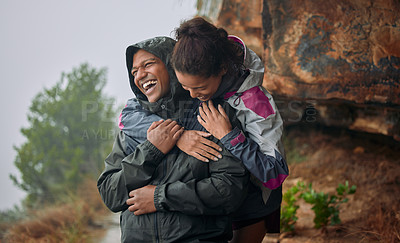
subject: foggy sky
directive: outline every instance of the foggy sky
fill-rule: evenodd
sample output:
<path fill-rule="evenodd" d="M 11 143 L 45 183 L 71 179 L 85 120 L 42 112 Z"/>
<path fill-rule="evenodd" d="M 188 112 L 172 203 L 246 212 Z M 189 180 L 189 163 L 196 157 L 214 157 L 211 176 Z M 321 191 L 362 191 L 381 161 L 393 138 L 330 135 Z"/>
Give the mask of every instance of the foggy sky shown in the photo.
<path fill-rule="evenodd" d="M 9 178 L 10 173 L 19 176 L 18 171 L 13 163 L 16 155 L 13 146 L 19 146 L 26 141 L 20 132 L 20 128 L 29 126 L 27 119 L 27 113 L 33 97 L 45 88 L 49 88 L 53 86 L 60 80 L 62 72 L 70 72 L 76 67 L 85 62 L 96 68 L 108 67 L 106 94 L 117 98 L 117 104 L 122 104 L 132 96 L 125 66 L 125 49 L 129 45 L 148 38 L 161 35 L 173 37 L 172 30 L 180 25 L 181 20 L 188 19 L 194 16 L 196 12 L 196 0 L 118 0 L 114 1 L 102 0 L 86 0 L 82 1 L 74 0 L 63 1 L 51 0 L 1 0 L 0 5 L 0 30 L 1 36 L 0 55 L 1 93 L 0 98 L 2 109 L 0 148 L 1 155 L 0 170 L 0 211 L 10 208 L 17 203 L 26 195 L 15 186 Z"/>

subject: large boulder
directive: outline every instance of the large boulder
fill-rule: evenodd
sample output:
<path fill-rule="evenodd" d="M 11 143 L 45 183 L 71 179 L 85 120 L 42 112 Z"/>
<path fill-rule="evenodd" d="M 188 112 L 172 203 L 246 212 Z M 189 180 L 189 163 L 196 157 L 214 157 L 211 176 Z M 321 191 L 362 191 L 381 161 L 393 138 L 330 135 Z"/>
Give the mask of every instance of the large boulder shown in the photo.
<path fill-rule="evenodd" d="M 270 23 L 262 28 L 266 34 L 264 41 L 264 55 L 267 68 L 265 84 L 270 90 L 276 90 L 289 96 L 308 98 L 325 99 L 336 98 L 359 103 L 375 103 L 389 105 L 400 104 L 400 2 L 392 0 L 383 1 L 369 0 L 348 1 L 330 0 L 318 1 L 310 0 L 283 1 L 264 1 L 263 12 L 264 23 Z"/>
<path fill-rule="evenodd" d="M 198 0 L 199 15 L 206 16 L 215 24 L 225 28 L 228 32 L 239 36 L 263 58 L 266 69 L 263 85 L 276 97 L 286 124 L 307 120 L 308 113 L 312 113 L 313 121 L 332 126 L 340 126 L 372 133 L 377 133 L 400 138 L 400 2 L 396 0 L 356 0 L 352 1 L 340 0 L 225 0 L 211 1 L 207 0 Z"/>

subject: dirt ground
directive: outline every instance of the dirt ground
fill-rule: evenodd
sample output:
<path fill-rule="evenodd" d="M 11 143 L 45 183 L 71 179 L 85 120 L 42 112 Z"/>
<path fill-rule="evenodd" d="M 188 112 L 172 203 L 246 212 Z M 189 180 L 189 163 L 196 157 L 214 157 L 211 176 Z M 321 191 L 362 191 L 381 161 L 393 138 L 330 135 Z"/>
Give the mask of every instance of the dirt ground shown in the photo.
<path fill-rule="evenodd" d="M 349 201 L 341 205 L 340 216 L 341 224 L 336 226 L 329 226 L 323 230 L 313 228 L 314 213 L 310 205 L 301 200 L 297 201 L 300 207 L 297 212 L 298 219 L 295 225 L 295 233 L 280 233 L 280 243 L 303 242 L 345 242 L 400 242 L 400 142 L 384 136 L 367 134 L 335 128 L 307 127 L 287 127 L 285 141 L 288 158 L 290 173 L 284 184 L 284 191 L 299 181 L 303 181 L 307 184 L 312 182 L 312 186 L 317 192 L 334 193 L 339 183 L 344 184 L 346 180 L 352 185 L 357 185 L 356 194 L 349 195 Z M 263 242 L 268 242 L 267 237 Z"/>

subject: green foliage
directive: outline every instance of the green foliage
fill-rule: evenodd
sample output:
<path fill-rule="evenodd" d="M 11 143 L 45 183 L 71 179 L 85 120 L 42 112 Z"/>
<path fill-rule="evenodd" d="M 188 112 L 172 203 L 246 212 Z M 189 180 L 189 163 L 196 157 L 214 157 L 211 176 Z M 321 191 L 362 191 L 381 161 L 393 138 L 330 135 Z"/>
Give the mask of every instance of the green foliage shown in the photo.
<path fill-rule="evenodd" d="M 19 220 L 23 219 L 26 212 L 24 209 L 19 207 L 15 205 L 14 208 L 5 210 L 4 211 L 0 211 L 0 224 L 4 223 L 8 223 L 8 224 L 16 222 Z"/>
<path fill-rule="evenodd" d="M 23 209 L 15 205 L 13 209 L 8 209 L 4 211 L 0 211 L 0 243 L 10 226 L 14 225 L 17 222 L 21 220 L 25 217 L 26 217 L 27 212 Z"/>
<path fill-rule="evenodd" d="M 296 215 L 297 211 L 299 207 L 296 203 L 298 200 L 297 194 L 303 187 L 304 189 L 304 183 L 302 182 L 298 182 L 298 183 L 287 190 L 283 195 L 283 203 L 281 208 L 280 223 L 280 227 L 282 231 L 287 232 L 294 231 L 294 226 L 298 218 Z"/>
<path fill-rule="evenodd" d="M 323 192 L 317 192 L 312 188 L 311 183 L 309 185 L 300 196 L 302 198 L 308 203 L 313 205 L 312 209 L 315 214 L 314 220 L 315 228 L 319 228 L 324 227 L 328 225 L 329 221 L 331 225 L 336 225 L 341 223 L 339 215 L 339 210 L 340 204 L 344 203 L 348 201 L 347 195 L 354 194 L 356 190 L 356 186 L 349 187 L 347 180 L 345 185 L 339 184 L 336 190 L 338 195 L 330 195 Z"/>
<path fill-rule="evenodd" d="M 283 195 L 283 203 L 281 211 L 281 231 L 288 232 L 294 231 L 294 225 L 298 219 L 296 215 L 299 206 L 296 204 L 299 198 L 304 199 L 306 203 L 313 205 L 312 210 L 315 212 L 314 223 L 315 228 L 327 227 L 329 220 L 331 225 L 336 225 L 342 223 L 339 216 L 340 210 L 339 211 L 340 204 L 348 202 L 347 195 L 354 194 L 356 190 L 356 186 L 354 185 L 350 187 L 347 180 L 344 185 L 340 183 L 336 189 L 337 195 L 331 195 L 321 192 L 316 192 L 312 187 L 311 182 L 307 187 L 303 182 L 299 182 L 287 190 Z"/>
<path fill-rule="evenodd" d="M 102 91 L 106 83 L 106 70 L 92 68 L 87 64 L 83 64 L 78 68 L 74 68 L 71 73 L 63 73 L 59 82 L 52 88 L 42 90 L 33 100 L 28 115 L 29 127 L 21 129 L 21 133 L 26 137 L 27 141 L 19 147 L 15 147 L 17 154 L 14 163 L 21 173 L 21 181 L 17 180 L 16 176 L 10 175 L 15 184 L 29 194 L 26 201 L 30 206 L 47 202 L 53 202 L 57 200 L 68 191 L 74 191 L 85 176 L 96 177 L 101 172 L 105 155 L 105 151 L 109 151 L 115 131 L 113 131 L 115 114 L 113 110 L 114 100 L 105 96 Z"/>

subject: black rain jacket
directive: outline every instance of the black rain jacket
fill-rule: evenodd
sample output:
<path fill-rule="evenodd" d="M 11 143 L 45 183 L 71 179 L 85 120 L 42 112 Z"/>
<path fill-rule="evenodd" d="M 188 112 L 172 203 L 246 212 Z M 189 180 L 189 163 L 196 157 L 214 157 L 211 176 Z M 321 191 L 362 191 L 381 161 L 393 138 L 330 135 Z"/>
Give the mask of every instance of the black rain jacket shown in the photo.
<path fill-rule="evenodd" d="M 105 205 L 114 212 L 121 212 L 121 221 L 122 242 L 225 242 L 232 237 L 231 215 L 241 204 L 245 196 L 249 179 L 249 174 L 242 163 L 223 147 L 222 159 L 206 163 L 198 160 L 184 153 L 176 147 L 165 155 L 147 140 L 141 143 L 121 131 L 116 138 L 111 152 L 105 160 L 105 168 L 98 180 L 98 188 Z M 188 93 L 181 88 L 170 65 L 169 60 L 175 41 L 167 37 L 156 37 L 128 47 L 126 53 L 127 66 L 131 87 L 142 107 L 165 118 L 173 119 L 189 130 L 205 130 L 198 122 L 196 118 L 199 104 L 198 100 L 191 99 Z M 169 71 L 171 92 L 155 103 L 149 103 L 146 98 L 135 85 L 133 77 L 130 72 L 134 54 L 138 49 L 143 49 L 159 57 L 166 65 Z M 137 216 L 130 212 L 126 203 L 130 191 L 150 184 L 157 186 L 155 191 L 154 200 L 157 212 L 149 214 Z M 232 115 L 231 121 L 233 125 L 240 125 L 234 117 L 234 112 L 227 112 Z M 230 109 L 228 104 L 222 102 L 224 109 Z M 221 143 L 215 138 L 210 138 L 222 147 Z"/>

